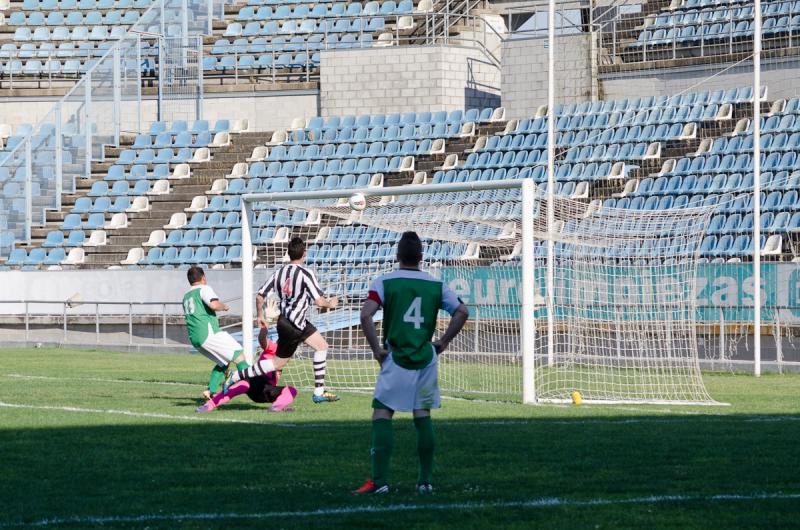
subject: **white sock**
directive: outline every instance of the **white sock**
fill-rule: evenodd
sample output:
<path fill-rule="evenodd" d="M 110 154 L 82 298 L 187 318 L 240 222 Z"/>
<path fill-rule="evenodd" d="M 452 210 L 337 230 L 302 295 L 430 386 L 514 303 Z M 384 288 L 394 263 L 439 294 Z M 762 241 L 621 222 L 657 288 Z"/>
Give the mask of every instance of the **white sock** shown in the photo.
<path fill-rule="evenodd" d="M 270 359 L 264 359 L 254 364 L 243 371 L 239 371 L 237 374 L 239 379 L 247 379 L 266 374 L 275 370 L 274 362 Z M 237 381 L 235 377 L 233 381 Z"/>
<path fill-rule="evenodd" d="M 313 365 L 315 381 L 314 395 L 318 396 L 322 396 L 324 392 L 324 385 L 326 366 L 327 350 L 320 351 L 315 351 L 313 358 Z"/>

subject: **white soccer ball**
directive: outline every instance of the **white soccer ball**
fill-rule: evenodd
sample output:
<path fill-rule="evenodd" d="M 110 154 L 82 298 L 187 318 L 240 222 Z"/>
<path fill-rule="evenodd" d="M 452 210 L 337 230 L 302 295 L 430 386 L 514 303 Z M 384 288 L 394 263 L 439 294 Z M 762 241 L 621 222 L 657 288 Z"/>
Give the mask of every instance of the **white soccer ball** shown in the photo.
<path fill-rule="evenodd" d="M 367 202 L 365 196 L 361 193 L 354 193 L 349 199 L 349 205 L 352 210 L 357 211 L 362 211 L 367 207 Z"/>

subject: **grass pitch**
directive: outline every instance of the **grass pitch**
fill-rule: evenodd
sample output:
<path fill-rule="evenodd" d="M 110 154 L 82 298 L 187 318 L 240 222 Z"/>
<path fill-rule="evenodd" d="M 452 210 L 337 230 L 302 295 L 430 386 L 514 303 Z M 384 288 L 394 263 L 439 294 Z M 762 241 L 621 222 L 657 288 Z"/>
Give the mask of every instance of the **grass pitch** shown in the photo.
<path fill-rule="evenodd" d="M 370 395 L 344 392 L 339 403 L 312 405 L 309 392 L 300 391 L 294 413 L 270 414 L 242 397 L 215 413 L 200 416 L 194 413 L 210 364 L 200 356 L 10 349 L 0 351 L 0 457 L 2 464 L 0 528 L 139 528 L 162 529 L 235 528 L 573 528 L 675 528 L 792 527 L 800 520 L 800 466 L 795 447 L 800 436 L 800 376 L 705 374 L 710 394 L 731 407 L 601 406 L 541 406 L 449 400 L 434 414 L 438 440 L 434 496 L 420 498 L 412 492 L 416 477 L 415 432 L 407 414 L 395 422 L 395 447 L 392 464 L 392 494 L 380 497 L 354 497 L 349 492 L 369 474 Z"/>

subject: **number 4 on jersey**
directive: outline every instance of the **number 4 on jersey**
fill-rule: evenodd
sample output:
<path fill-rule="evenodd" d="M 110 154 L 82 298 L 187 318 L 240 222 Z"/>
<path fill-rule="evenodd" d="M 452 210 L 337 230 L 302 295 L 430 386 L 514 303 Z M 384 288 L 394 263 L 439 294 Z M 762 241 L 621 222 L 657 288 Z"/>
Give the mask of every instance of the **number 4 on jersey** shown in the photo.
<path fill-rule="evenodd" d="M 422 301 L 421 297 L 415 297 L 409 306 L 403 317 L 404 322 L 413 324 L 415 329 L 420 329 L 424 323 L 424 318 L 422 315 L 422 306 L 421 308 Z"/>

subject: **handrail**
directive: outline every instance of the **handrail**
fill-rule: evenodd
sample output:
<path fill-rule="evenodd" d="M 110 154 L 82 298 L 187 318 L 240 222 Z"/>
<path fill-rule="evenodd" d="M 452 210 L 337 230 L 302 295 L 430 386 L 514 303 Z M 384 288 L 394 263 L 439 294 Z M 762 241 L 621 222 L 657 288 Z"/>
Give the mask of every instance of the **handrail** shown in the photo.
<path fill-rule="evenodd" d="M 620 14 L 598 25 L 601 41 L 610 38 L 611 49 L 606 52 L 605 57 L 616 57 L 622 54 L 643 52 L 648 48 L 652 48 L 671 43 L 673 48 L 673 59 L 675 56 L 677 41 L 683 38 L 677 33 L 682 29 L 688 27 L 700 27 L 701 35 L 695 34 L 696 40 L 700 44 L 690 45 L 682 45 L 681 48 L 699 48 L 703 57 L 706 40 L 715 44 L 715 40 L 724 39 L 730 41 L 734 38 L 750 35 L 745 31 L 737 31 L 733 25 L 743 21 L 753 21 L 753 13 L 743 16 L 733 17 L 734 11 L 749 5 L 724 4 L 726 5 L 714 5 L 692 8 L 679 7 L 673 10 L 662 8 L 656 11 L 639 13 L 643 20 L 642 24 L 629 29 L 642 33 L 660 30 L 673 30 L 673 35 L 666 41 L 653 45 L 646 41 L 637 49 L 620 48 L 617 43 L 617 24 Z M 795 5 L 793 0 L 778 0 L 769 4 L 762 5 L 762 13 L 765 19 L 796 16 L 796 12 L 791 8 Z M 674 21 L 666 26 L 656 25 L 655 20 L 662 15 L 674 17 L 684 15 L 690 12 L 696 14 L 696 19 L 688 23 Z M 711 36 L 702 34 L 702 28 L 712 26 L 716 24 L 730 24 L 731 26 L 726 33 L 716 33 Z M 788 14 L 777 12 L 767 14 L 768 9 L 778 9 L 787 5 L 791 6 Z M 627 0 L 618 6 L 612 4 L 605 9 L 604 13 L 615 7 L 623 7 L 627 5 L 645 5 L 632 3 Z M 728 15 L 722 18 L 703 20 L 704 16 L 719 14 L 727 11 Z M 789 23 L 788 30 L 789 47 L 796 33 Z M 787 37 L 763 35 L 764 39 L 778 39 Z M 648 60 L 645 55 L 641 60 Z M 606 30 L 607 25 L 612 27 Z"/>
<path fill-rule="evenodd" d="M 133 25 L 107 50 L 105 54 L 99 57 L 65 95 L 53 105 L 52 110 L 66 102 L 69 97 L 73 95 L 81 83 L 85 84 L 87 79 L 91 79 L 91 73 L 105 60 L 112 56 L 119 48 L 124 40 L 131 34 L 135 34 L 134 28 L 149 14 L 157 8 L 161 9 L 167 0 L 158 0 L 142 13 L 137 22 Z M 25 143 L 32 140 L 39 128 L 47 123 L 45 117 L 38 121 L 32 128 L 29 134 L 4 158 L 0 160 L 0 168 L 20 149 L 23 148 Z M 48 116 L 50 112 L 44 115 Z"/>
<path fill-rule="evenodd" d="M 341 49 L 330 43 L 331 37 L 339 34 L 326 31 L 312 34 L 322 37 L 318 47 L 311 47 L 311 42 L 295 43 L 282 43 L 283 49 L 279 50 L 267 44 L 270 49 L 262 53 L 227 51 L 223 54 L 209 54 L 209 56 L 233 56 L 234 64 L 223 72 L 209 74 L 206 79 L 216 79 L 232 77 L 238 82 L 239 77 L 248 78 L 268 78 L 275 82 L 277 77 L 286 77 L 294 75 L 304 75 L 307 82 L 319 66 L 310 60 L 313 53 Z M 367 19 L 378 18 L 386 19 L 387 24 L 394 24 L 394 29 L 386 28 L 386 33 L 393 33 L 392 43 L 399 44 L 420 42 L 416 34 L 404 35 L 398 30 L 400 19 L 408 17 L 413 18 L 418 29 L 427 25 L 429 20 L 441 20 L 445 15 L 436 12 L 424 13 L 381 15 L 345 15 L 330 17 L 324 20 L 365 20 L 358 35 L 358 39 L 342 49 L 363 49 L 380 46 L 381 42 L 375 39 L 366 45 L 362 39 L 364 35 L 373 35 L 382 31 L 366 31 L 365 27 Z M 469 43 L 483 53 L 491 65 L 500 69 L 500 59 L 476 36 L 472 38 L 456 37 L 451 42 Z M 297 71 L 297 64 L 292 64 L 285 73 L 274 67 L 275 60 L 280 54 L 292 54 L 306 54 L 301 71 Z M 239 67 L 239 59 L 243 56 L 258 56 L 271 54 L 272 60 L 269 64 L 250 67 Z M 482 17 L 473 15 L 457 15 L 459 20 L 470 20 L 488 25 Z M 202 46 L 206 52 L 215 47 L 216 43 L 207 43 Z M 503 37 L 491 26 L 489 26 L 491 32 L 502 42 Z"/>

